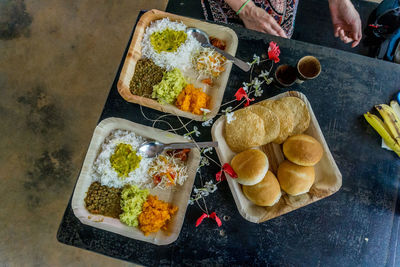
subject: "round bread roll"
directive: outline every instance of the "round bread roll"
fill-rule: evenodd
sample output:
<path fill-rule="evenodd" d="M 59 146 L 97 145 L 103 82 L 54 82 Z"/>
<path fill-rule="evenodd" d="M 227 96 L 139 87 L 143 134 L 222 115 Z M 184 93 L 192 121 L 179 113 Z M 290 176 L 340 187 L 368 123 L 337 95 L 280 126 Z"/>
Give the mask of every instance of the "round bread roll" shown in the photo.
<path fill-rule="evenodd" d="M 258 103 L 257 104 L 265 107 L 269 109 L 278 117 L 280 125 L 280 130 L 279 134 L 275 140 L 273 140 L 274 143 L 279 144 L 283 143 L 287 138 L 287 137 L 291 135 L 293 130 L 295 126 L 294 121 L 293 114 L 290 108 L 285 103 L 280 100 L 265 100 Z"/>
<path fill-rule="evenodd" d="M 256 114 L 262 119 L 264 123 L 265 133 L 264 140 L 264 144 L 267 144 L 271 142 L 278 137 L 280 130 L 280 125 L 278 117 L 269 109 L 263 106 L 259 105 L 252 105 L 248 107 L 247 107 L 250 111 Z"/>
<path fill-rule="evenodd" d="M 250 149 L 242 152 L 233 157 L 232 162 L 231 160 L 231 165 L 233 169 L 236 173 L 238 177 L 236 180 L 239 184 L 246 185 L 253 185 L 259 183 L 264 177 L 268 170 L 269 166 L 269 162 L 267 157 L 262 151 L 255 149 Z"/>
<path fill-rule="evenodd" d="M 308 135 L 300 134 L 302 135 L 295 135 L 288 138 L 283 145 L 283 152 L 286 158 L 290 161 L 298 165 L 305 166 L 313 166 L 318 163 L 321 159 L 323 155 L 323 149 L 321 144 L 314 138 Z"/>
<path fill-rule="evenodd" d="M 310 122 L 310 115 L 307 107 L 303 100 L 297 97 L 285 97 L 280 100 L 285 104 L 285 105 L 289 107 L 293 115 L 294 123 L 294 128 L 292 132 L 293 135 L 297 134 L 301 134 L 308 129 Z"/>
<path fill-rule="evenodd" d="M 279 182 L 281 187 L 286 193 L 290 195 L 295 196 L 306 193 L 309 191 L 315 180 L 315 172 L 314 167 L 310 166 L 306 167 L 307 166 L 300 166 L 293 163 L 289 161 L 285 160 L 279 165 L 277 174 Z"/>
<path fill-rule="evenodd" d="M 242 188 L 244 194 L 250 201 L 259 206 L 272 206 L 278 202 L 281 196 L 281 191 L 279 183 L 277 179 L 274 174 L 269 170 L 262 181 L 256 184 L 251 186 L 243 185 Z"/>

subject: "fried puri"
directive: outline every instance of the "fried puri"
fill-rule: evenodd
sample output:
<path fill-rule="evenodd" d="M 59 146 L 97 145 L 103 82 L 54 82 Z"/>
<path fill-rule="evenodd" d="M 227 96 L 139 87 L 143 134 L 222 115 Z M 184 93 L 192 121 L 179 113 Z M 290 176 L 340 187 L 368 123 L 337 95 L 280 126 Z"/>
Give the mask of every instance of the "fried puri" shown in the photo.
<path fill-rule="evenodd" d="M 265 135 L 265 131 L 264 122 L 262 118 L 253 112 L 249 109 L 241 109 L 234 112 L 234 120 L 229 123 L 225 120 L 225 139 L 230 148 L 235 152 L 240 152 L 252 147 L 256 147 L 264 144 Z"/>
<path fill-rule="evenodd" d="M 280 100 L 266 100 L 258 103 L 258 105 L 264 106 L 265 107 L 269 109 L 278 117 L 280 125 L 280 130 L 279 134 L 275 140 L 272 141 L 275 143 L 280 144 L 284 142 L 292 132 L 295 126 L 294 121 L 293 114 L 291 111 L 290 107 L 288 107 L 285 103 Z"/>
<path fill-rule="evenodd" d="M 280 130 L 280 125 L 278 117 L 269 109 L 263 106 L 259 105 L 253 105 L 248 107 L 248 109 L 252 112 L 256 114 L 262 119 L 264 123 L 265 133 L 264 140 L 264 144 L 270 143 L 278 137 Z"/>
<path fill-rule="evenodd" d="M 301 134 L 302 133 L 308 129 L 310 122 L 310 115 L 307 107 L 303 100 L 297 97 L 286 97 L 281 100 L 291 111 L 293 115 L 294 120 L 294 124 L 295 126 L 291 135 Z"/>

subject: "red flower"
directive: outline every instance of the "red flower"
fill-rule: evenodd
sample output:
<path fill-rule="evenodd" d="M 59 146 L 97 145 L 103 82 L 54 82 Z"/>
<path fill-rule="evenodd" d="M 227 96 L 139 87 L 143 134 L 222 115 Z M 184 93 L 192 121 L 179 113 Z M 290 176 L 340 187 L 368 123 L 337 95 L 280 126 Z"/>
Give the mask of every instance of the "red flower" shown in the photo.
<path fill-rule="evenodd" d="M 216 181 L 222 181 L 226 180 L 226 177 L 223 171 L 221 169 L 216 175 Z"/>
<path fill-rule="evenodd" d="M 249 105 L 250 101 L 254 101 L 254 98 L 250 99 L 249 98 L 246 92 L 243 88 L 242 86 L 241 88 L 239 88 L 237 92 L 235 94 L 236 100 L 239 101 L 243 99 L 244 98 L 246 99 L 246 103 L 244 105 L 245 107 Z"/>
<path fill-rule="evenodd" d="M 238 177 L 237 175 L 229 163 L 225 163 L 222 167 L 222 169 L 217 173 L 216 174 L 216 181 L 222 181 L 226 180 L 225 172 L 226 173 L 230 176 L 230 177 L 234 179 Z"/>
<path fill-rule="evenodd" d="M 233 169 L 230 164 L 226 163 L 225 163 L 222 168 L 222 170 L 228 174 L 231 178 L 236 178 L 238 177 L 234 170 Z"/>
<path fill-rule="evenodd" d="M 281 60 L 279 59 L 280 51 L 279 46 L 274 42 L 272 40 L 269 45 L 268 51 L 268 55 L 269 59 L 275 61 L 273 62 L 277 63 Z"/>
<path fill-rule="evenodd" d="M 202 222 L 205 218 L 210 218 L 216 221 L 216 222 L 219 228 L 222 224 L 222 223 L 220 219 L 220 217 L 219 219 L 215 212 L 213 212 L 209 215 L 205 213 L 204 213 L 197 219 L 196 223 L 196 227 L 198 227 Z"/>

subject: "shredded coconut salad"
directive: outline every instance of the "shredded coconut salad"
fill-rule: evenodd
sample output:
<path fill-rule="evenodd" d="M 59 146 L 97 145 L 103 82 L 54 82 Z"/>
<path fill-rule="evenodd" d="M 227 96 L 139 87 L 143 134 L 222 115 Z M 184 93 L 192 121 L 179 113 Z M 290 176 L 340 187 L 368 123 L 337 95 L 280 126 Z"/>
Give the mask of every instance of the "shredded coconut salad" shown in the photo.
<path fill-rule="evenodd" d="M 149 173 L 153 180 L 153 182 L 157 188 L 165 189 L 172 186 L 175 186 L 176 184 L 183 185 L 187 178 L 187 169 L 184 163 L 179 159 L 174 157 L 174 155 L 170 156 L 166 154 L 162 154 L 155 158 L 149 169 Z"/>

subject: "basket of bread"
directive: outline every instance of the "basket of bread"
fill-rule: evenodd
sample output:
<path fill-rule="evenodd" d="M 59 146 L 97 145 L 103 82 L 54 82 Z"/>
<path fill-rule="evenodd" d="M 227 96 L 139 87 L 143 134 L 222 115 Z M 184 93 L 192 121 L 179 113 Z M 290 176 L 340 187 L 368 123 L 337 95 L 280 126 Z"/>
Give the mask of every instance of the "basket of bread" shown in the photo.
<path fill-rule="evenodd" d="M 237 175 L 236 179 L 228 178 L 228 183 L 240 214 L 246 219 L 252 222 L 259 223 L 289 212 L 331 195 L 340 189 L 342 182 L 342 177 L 327 144 L 308 100 L 302 93 L 292 91 L 287 92 L 238 110 L 234 112 L 232 117 L 221 116 L 213 125 L 212 134 L 214 140 L 219 142 L 217 153 L 221 163 L 229 163 Z"/>

